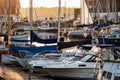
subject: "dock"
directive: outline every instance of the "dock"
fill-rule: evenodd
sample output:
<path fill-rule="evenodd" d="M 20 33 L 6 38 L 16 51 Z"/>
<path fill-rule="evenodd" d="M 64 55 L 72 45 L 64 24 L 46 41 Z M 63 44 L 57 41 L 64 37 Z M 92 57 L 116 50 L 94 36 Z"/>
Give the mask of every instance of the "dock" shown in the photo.
<path fill-rule="evenodd" d="M 31 73 L 31 75 L 27 69 L 27 71 L 23 69 L 22 68 L 17 66 L 18 67 L 14 66 L 8 65 L 10 66 L 6 65 L 0 65 L 0 77 L 7 78 L 5 79 L 12 80 L 53 80 L 48 78 L 43 77 L 38 74 Z"/>

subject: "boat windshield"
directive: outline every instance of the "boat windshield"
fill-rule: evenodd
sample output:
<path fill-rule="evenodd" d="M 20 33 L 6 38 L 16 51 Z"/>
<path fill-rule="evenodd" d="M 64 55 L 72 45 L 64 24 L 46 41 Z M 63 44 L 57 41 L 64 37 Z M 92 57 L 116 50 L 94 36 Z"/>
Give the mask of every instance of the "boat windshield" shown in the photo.
<path fill-rule="evenodd" d="M 98 54 L 100 52 L 100 48 L 99 47 L 97 48 L 98 47 L 93 47 L 86 55 L 86 56 L 81 59 L 81 61 L 86 62 L 87 61 Z"/>
<path fill-rule="evenodd" d="M 73 57 L 72 57 L 68 60 L 71 61 L 78 61 L 83 57 L 79 56 L 75 56 Z"/>
<path fill-rule="evenodd" d="M 88 54 L 88 55 L 82 58 L 81 61 L 85 61 L 84 62 L 88 60 L 95 55 Z"/>
<path fill-rule="evenodd" d="M 60 54 L 55 54 L 49 53 L 51 54 L 47 54 L 42 58 L 45 59 L 57 59 L 62 55 Z"/>

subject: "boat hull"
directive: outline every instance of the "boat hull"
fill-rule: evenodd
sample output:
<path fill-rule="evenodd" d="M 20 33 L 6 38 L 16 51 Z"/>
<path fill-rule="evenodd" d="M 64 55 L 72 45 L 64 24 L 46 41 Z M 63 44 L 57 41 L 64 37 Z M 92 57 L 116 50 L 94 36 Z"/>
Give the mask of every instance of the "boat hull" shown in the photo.
<path fill-rule="evenodd" d="M 34 67 L 33 70 L 33 72 L 45 77 L 50 77 L 50 74 L 46 71 L 47 70 L 41 67 Z"/>
<path fill-rule="evenodd" d="M 94 69 L 92 68 L 45 68 L 44 70 L 49 73 L 52 78 L 57 78 L 70 79 L 84 79 L 88 80 L 89 78 L 89 80 L 93 78 L 95 74 L 94 71 Z"/>
<path fill-rule="evenodd" d="M 1 59 L 1 63 L 6 64 L 12 64 L 16 63 L 16 57 L 14 56 L 2 54 Z"/>

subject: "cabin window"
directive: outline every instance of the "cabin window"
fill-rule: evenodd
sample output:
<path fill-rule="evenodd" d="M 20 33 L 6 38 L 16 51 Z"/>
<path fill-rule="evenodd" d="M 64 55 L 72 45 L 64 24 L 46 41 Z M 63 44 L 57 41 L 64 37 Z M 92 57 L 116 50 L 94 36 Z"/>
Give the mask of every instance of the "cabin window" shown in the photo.
<path fill-rule="evenodd" d="M 49 23 L 49 27 L 52 27 L 52 23 Z"/>
<path fill-rule="evenodd" d="M 77 57 L 73 57 L 70 61 L 78 61 L 82 58 L 79 56 L 75 56 Z"/>
<path fill-rule="evenodd" d="M 104 71 L 102 75 L 103 77 L 107 79 L 111 79 L 112 73 Z"/>
<path fill-rule="evenodd" d="M 120 76 L 115 76 L 114 80 L 120 80 Z"/>

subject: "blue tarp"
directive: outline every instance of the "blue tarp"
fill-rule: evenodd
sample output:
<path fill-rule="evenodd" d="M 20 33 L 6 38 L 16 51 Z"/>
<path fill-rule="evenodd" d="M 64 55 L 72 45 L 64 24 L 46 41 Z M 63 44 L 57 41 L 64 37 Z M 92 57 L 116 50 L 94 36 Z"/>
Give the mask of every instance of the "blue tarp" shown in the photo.
<path fill-rule="evenodd" d="M 35 55 L 36 53 L 45 52 L 51 52 L 55 53 L 57 49 L 57 46 L 56 45 L 48 46 L 43 46 L 39 47 L 33 46 L 25 46 L 27 47 L 23 46 L 19 46 L 11 45 L 10 50 L 14 53 L 18 54 L 23 55 L 21 56 L 25 56 L 25 54 L 26 53 L 22 52 L 22 54 L 20 54 L 20 53 L 21 49 L 22 51 L 27 51 L 30 52 L 31 55 Z"/>
<path fill-rule="evenodd" d="M 37 36 L 32 30 L 31 33 L 31 42 L 35 42 L 47 44 L 57 43 L 57 39 L 42 39 Z M 64 38 L 60 38 L 60 42 L 64 42 Z"/>

